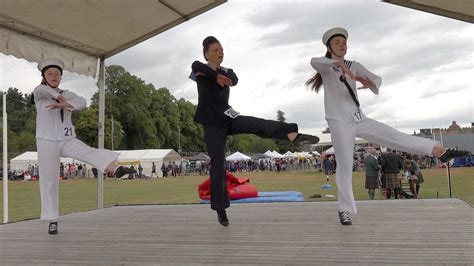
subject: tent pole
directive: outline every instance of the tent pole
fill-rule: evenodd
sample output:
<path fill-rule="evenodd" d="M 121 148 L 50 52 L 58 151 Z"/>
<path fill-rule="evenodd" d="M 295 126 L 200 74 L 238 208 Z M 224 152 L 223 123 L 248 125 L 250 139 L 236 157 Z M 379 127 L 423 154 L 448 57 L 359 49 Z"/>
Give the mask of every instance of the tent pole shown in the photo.
<path fill-rule="evenodd" d="M 8 158 L 7 151 L 8 151 L 7 147 L 8 143 L 7 134 L 7 123 L 6 100 L 6 93 L 7 92 L 3 93 L 3 179 L 3 223 L 8 223 L 9 218 L 8 215 L 8 205 L 9 207 L 8 198 Z"/>
<path fill-rule="evenodd" d="M 98 137 L 98 149 L 104 149 L 104 131 L 105 109 L 105 58 L 100 58 L 99 73 L 99 114 Z M 97 208 L 102 210 L 103 206 L 103 201 L 104 179 L 104 173 L 98 171 L 97 202 Z"/>

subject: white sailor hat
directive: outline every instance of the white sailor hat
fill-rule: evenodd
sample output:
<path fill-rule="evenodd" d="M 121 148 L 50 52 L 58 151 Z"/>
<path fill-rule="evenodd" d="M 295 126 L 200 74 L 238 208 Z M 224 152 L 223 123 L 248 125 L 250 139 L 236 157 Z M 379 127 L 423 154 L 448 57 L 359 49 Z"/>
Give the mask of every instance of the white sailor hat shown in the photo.
<path fill-rule="evenodd" d="M 332 37 L 336 35 L 341 35 L 345 37 L 346 40 L 348 37 L 348 31 L 343 28 L 332 28 L 325 32 L 322 38 L 322 40 L 323 44 L 327 46 L 329 41 L 331 38 Z"/>
<path fill-rule="evenodd" d="M 47 58 L 49 59 L 45 59 L 39 63 L 38 64 L 38 70 L 41 71 L 42 75 L 49 67 L 56 67 L 60 69 L 61 73 L 62 74 L 64 67 L 64 62 L 58 59 L 52 58 Z"/>

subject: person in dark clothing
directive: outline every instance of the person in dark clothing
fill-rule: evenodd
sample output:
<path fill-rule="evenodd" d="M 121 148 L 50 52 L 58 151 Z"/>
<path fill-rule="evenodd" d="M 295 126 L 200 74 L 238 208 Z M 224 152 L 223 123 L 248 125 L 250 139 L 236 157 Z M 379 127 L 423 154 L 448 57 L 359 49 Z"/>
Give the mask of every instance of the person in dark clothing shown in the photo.
<path fill-rule="evenodd" d="M 227 136 L 237 134 L 254 134 L 264 138 L 272 138 L 292 141 L 296 143 L 316 143 L 320 140 L 315 136 L 298 133 L 298 127 L 296 123 L 289 124 L 284 122 L 268 120 L 249 116 L 242 116 L 228 104 L 230 91 L 230 87 L 238 84 L 238 78 L 232 69 L 226 68 L 221 66 L 224 56 L 223 49 L 219 41 L 213 35 L 203 39 L 203 54 L 207 64 L 197 61 L 193 62 L 190 78 L 197 83 L 198 97 L 198 104 L 194 119 L 198 123 L 204 126 L 204 139 L 211 162 L 210 178 L 211 182 L 211 209 L 216 210 L 219 223 L 227 227 L 229 223 L 225 209 L 230 206 L 226 185 L 225 164 L 225 149 Z"/>
<path fill-rule="evenodd" d="M 389 149 L 387 149 L 387 152 L 381 155 L 381 169 L 384 174 L 385 180 L 384 185 L 386 189 L 386 196 L 388 200 L 391 196 L 391 192 L 393 189 L 395 199 L 399 199 L 400 188 L 401 188 L 400 184 L 399 175 L 400 171 L 404 166 L 400 157 L 393 150 L 393 152 Z"/>

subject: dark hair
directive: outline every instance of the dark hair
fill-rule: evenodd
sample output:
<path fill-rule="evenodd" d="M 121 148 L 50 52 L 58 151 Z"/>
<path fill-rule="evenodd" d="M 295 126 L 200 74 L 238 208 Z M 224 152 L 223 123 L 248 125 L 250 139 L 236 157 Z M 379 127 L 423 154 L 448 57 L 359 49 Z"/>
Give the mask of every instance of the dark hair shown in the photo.
<path fill-rule="evenodd" d="M 319 92 L 321 87 L 323 83 L 322 79 L 321 74 L 316 72 L 312 77 L 305 82 L 305 85 L 310 87 L 311 91 L 315 91 L 317 93 Z M 325 55 L 326 58 L 331 58 L 331 54 L 328 50 Z"/>
<path fill-rule="evenodd" d="M 207 62 L 207 59 L 205 55 L 205 54 L 208 50 L 210 45 L 214 44 L 215 43 L 220 43 L 216 38 L 212 36 L 209 36 L 205 38 L 202 43 L 203 47 L 203 55 Z"/>
<path fill-rule="evenodd" d="M 323 83 L 322 78 L 320 73 L 315 73 L 312 77 L 305 82 L 306 87 L 307 86 L 310 86 L 311 91 L 316 91 L 314 92 L 318 93 Z M 344 35 L 340 34 L 335 34 L 329 38 L 326 44 L 326 45 L 330 51 L 332 51 L 332 48 L 330 46 L 330 41 L 335 37 L 339 36 L 344 38 L 345 40 L 346 38 Z M 324 57 L 331 58 L 331 53 L 332 52 L 327 51 Z"/>

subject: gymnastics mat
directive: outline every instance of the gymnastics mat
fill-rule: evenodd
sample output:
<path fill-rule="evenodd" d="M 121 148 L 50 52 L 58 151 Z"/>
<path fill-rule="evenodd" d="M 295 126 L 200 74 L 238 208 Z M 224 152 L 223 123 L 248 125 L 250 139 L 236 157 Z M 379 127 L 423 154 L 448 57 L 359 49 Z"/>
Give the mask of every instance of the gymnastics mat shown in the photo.
<path fill-rule="evenodd" d="M 281 191 L 277 192 L 258 192 L 258 197 L 247 198 L 232 200 L 229 201 L 232 203 L 259 203 L 282 202 L 297 202 L 304 201 L 304 198 L 301 192 L 295 191 Z M 205 204 L 211 203 L 209 200 L 200 200 L 200 203 Z"/>

